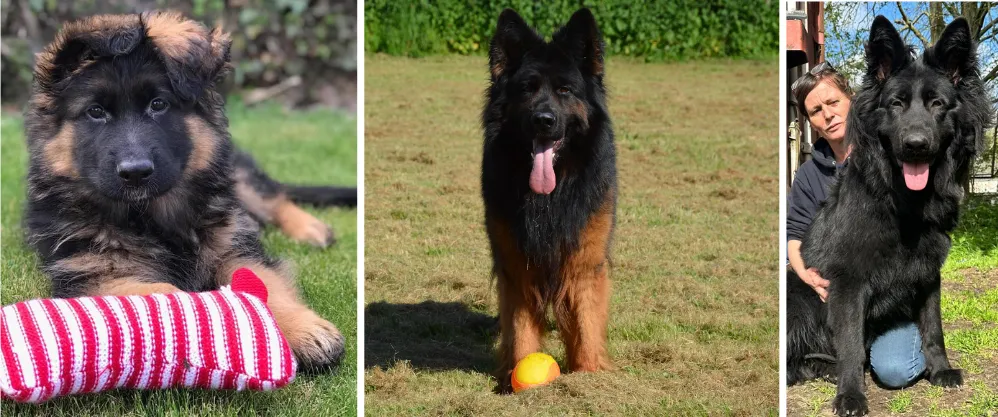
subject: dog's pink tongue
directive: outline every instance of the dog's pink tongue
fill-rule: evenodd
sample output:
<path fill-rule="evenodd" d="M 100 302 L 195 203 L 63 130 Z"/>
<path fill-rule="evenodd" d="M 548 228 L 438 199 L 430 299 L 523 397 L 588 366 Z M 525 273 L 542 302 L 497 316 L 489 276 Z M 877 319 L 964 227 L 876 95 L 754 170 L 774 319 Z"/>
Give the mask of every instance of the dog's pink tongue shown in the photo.
<path fill-rule="evenodd" d="M 533 191 L 538 194 L 549 194 L 555 189 L 556 179 L 553 167 L 553 143 L 545 145 L 535 145 L 533 159 L 533 165 L 529 181 L 530 186 Z"/>
<path fill-rule="evenodd" d="M 910 190 L 917 191 L 924 189 L 927 184 L 929 173 L 929 163 L 903 163 L 903 174 L 906 185 Z"/>

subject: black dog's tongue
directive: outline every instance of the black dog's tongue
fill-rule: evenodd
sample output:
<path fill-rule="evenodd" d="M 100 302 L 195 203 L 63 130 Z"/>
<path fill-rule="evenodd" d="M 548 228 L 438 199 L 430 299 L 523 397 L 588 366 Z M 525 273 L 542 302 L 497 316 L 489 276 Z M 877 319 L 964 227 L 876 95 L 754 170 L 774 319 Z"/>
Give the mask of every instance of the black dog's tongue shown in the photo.
<path fill-rule="evenodd" d="M 929 163 L 911 163 L 905 162 L 902 164 L 904 178 L 906 185 L 910 190 L 917 191 L 924 189 L 927 184 L 929 173 Z"/>
<path fill-rule="evenodd" d="M 556 183 L 556 177 L 553 169 L 554 149 L 554 142 L 548 141 L 539 143 L 535 140 L 533 154 L 533 165 L 530 176 L 529 181 L 530 188 L 537 194 L 549 194 L 554 190 Z"/>

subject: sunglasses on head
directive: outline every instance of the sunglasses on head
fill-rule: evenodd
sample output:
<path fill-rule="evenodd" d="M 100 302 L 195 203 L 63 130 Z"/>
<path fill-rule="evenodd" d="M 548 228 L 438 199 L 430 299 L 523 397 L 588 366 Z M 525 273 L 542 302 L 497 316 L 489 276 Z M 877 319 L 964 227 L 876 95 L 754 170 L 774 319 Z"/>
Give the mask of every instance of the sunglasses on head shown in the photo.
<path fill-rule="evenodd" d="M 795 90 L 806 80 L 812 80 L 819 74 L 826 71 L 830 71 L 834 72 L 835 68 L 827 61 L 823 61 L 812 68 L 805 74 L 793 82 L 791 87 L 791 91 Z"/>

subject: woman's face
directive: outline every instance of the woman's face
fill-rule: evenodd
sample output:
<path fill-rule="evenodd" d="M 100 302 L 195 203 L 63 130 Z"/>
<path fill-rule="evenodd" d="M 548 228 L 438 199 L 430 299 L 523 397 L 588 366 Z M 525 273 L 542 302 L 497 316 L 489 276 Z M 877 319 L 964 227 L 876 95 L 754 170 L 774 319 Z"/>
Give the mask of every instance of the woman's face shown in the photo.
<path fill-rule="evenodd" d="M 804 102 L 810 123 L 820 136 L 829 141 L 835 142 L 843 140 L 845 136 L 847 115 L 850 107 L 851 100 L 830 81 L 826 79 L 820 82 L 806 97 Z"/>

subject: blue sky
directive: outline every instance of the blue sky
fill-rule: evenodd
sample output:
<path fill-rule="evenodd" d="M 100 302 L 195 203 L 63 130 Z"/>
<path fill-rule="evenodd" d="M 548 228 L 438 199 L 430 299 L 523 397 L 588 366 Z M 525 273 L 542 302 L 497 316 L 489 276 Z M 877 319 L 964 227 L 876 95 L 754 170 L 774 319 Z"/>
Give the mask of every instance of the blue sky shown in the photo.
<path fill-rule="evenodd" d="M 869 26 L 878 13 L 895 22 L 902 17 L 895 2 L 837 4 L 831 5 L 826 2 L 826 7 L 843 7 L 849 18 L 840 19 L 838 26 L 833 26 L 831 21 L 826 21 L 826 57 L 832 64 L 848 73 L 857 73 L 849 70 L 850 65 L 854 67 L 861 67 L 863 56 L 862 44 L 858 42 L 848 42 L 859 37 L 863 42 L 867 39 Z M 981 73 L 985 74 L 996 65 L 996 41 L 991 39 L 978 46 L 979 61 L 981 62 Z M 903 2 L 902 4 L 909 19 L 915 19 L 918 14 L 927 8 L 927 2 Z M 920 53 L 924 47 L 921 41 L 908 30 L 901 30 L 902 37 Z M 923 16 L 916 25 L 925 37 L 929 38 L 928 21 Z M 986 22 L 998 18 L 998 7 L 990 10 Z M 859 84 L 858 74 L 849 79 L 854 86 Z M 946 15 L 946 23 L 952 21 L 952 17 Z"/>

